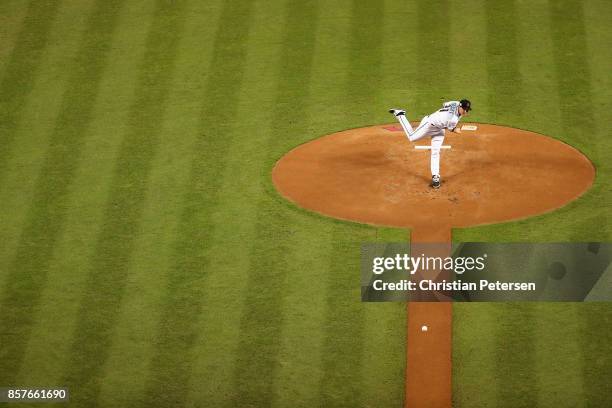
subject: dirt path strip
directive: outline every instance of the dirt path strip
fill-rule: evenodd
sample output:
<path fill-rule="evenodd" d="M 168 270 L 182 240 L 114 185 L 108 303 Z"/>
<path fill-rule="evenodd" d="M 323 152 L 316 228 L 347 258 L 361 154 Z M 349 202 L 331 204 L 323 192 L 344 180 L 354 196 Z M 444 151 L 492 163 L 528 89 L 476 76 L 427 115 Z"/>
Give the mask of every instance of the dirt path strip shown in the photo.
<path fill-rule="evenodd" d="M 410 408 L 433 407 L 437 408 L 452 407 L 452 302 L 408 302 L 407 307 L 407 325 L 405 407 Z M 451 231 L 450 226 L 428 227 L 423 227 L 412 229 L 411 240 L 411 256 L 418 256 L 424 253 L 429 256 L 445 256 L 450 253 Z M 433 247 L 419 247 L 418 243 L 428 243 L 449 244 Z M 446 250 L 447 254 L 439 253 Z"/>

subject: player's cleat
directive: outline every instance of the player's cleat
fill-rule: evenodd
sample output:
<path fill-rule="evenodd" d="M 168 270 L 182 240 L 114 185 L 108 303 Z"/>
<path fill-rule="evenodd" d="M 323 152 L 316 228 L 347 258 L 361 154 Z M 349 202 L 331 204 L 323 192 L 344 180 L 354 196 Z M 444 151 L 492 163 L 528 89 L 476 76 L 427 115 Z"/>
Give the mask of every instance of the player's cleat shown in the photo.
<path fill-rule="evenodd" d="M 431 186 L 436 189 L 440 188 L 441 183 L 439 175 L 433 175 L 432 178 Z"/>
<path fill-rule="evenodd" d="M 390 113 L 397 117 L 397 116 L 404 115 L 405 115 L 405 111 L 404 110 L 396 109 L 390 109 L 389 112 Z"/>

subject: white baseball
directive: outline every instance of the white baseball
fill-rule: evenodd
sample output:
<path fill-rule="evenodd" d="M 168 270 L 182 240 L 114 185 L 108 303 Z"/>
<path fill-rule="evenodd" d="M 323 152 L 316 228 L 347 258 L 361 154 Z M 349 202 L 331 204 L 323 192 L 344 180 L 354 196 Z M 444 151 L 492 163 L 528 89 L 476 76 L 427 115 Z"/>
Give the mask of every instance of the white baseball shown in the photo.
<path fill-rule="evenodd" d="M 423 332 L 427 332 L 428 330 L 428 326 L 424 325 L 421 327 L 421 329 Z"/>

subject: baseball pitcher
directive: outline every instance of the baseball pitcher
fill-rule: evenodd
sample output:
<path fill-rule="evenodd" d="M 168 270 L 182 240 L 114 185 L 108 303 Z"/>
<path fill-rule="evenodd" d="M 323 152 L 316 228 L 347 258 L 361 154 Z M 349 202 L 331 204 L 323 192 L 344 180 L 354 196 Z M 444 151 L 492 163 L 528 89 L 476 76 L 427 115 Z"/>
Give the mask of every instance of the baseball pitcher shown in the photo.
<path fill-rule="evenodd" d="M 431 186 L 434 188 L 439 188 L 441 184 L 440 171 L 440 148 L 443 143 L 446 129 L 456 133 L 461 133 L 458 124 L 461 117 L 467 115 L 471 109 L 471 102 L 465 98 L 460 101 L 453 101 L 445 102 L 442 108 L 435 112 L 424 117 L 417 128 L 414 130 L 405 115 L 405 110 L 397 109 L 390 109 L 389 112 L 393 114 L 399 121 L 408 139 L 412 142 L 420 139 L 425 136 L 431 136 L 431 159 L 430 164 L 432 176 L 432 181 Z"/>

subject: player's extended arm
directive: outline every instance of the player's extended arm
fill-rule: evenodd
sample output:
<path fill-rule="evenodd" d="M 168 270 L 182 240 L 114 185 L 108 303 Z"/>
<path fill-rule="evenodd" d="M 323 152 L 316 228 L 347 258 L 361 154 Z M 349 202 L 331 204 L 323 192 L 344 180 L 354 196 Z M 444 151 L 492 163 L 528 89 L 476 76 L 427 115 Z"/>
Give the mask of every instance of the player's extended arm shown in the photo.
<path fill-rule="evenodd" d="M 451 132 L 457 133 L 461 133 L 461 131 L 459 125 L 459 116 L 453 116 L 453 118 L 449 121 L 448 126 Z"/>

